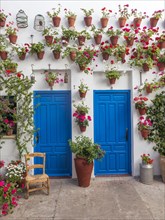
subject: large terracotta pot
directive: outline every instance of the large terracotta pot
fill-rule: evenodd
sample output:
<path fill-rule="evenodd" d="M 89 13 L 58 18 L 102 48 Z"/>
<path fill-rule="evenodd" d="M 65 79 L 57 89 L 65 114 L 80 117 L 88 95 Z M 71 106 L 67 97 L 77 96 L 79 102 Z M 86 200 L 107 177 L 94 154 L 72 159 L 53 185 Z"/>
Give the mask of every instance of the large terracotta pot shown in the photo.
<path fill-rule="evenodd" d="M 16 42 L 18 37 L 16 36 L 18 35 L 9 35 L 9 39 L 11 43 L 15 44 Z"/>
<path fill-rule="evenodd" d="M 136 28 L 140 27 L 142 20 L 141 18 L 134 18 L 134 22 L 133 20 L 134 24 L 134 28 Z"/>
<path fill-rule="evenodd" d="M 74 61 L 75 61 L 76 56 L 76 52 L 75 51 L 71 51 L 69 55 L 71 60 Z"/>
<path fill-rule="evenodd" d="M 121 28 L 125 26 L 126 22 L 127 19 L 124 17 L 120 17 L 118 20 L 119 24 L 119 28 L 120 26 Z"/>
<path fill-rule="evenodd" d="M 75 17 L 68 17 L 68 23 L 69 27 L 74 27 L 76 19 Z"/>
<path fill-rule="evenodd" d="M 60 52 L 59 51 L 55 51 L 54 49 L 53 54 L 55 59 L 59 59 L 60 57 Z"/>
<path fill-rule="evenodd" d="M 150 26 L 151 28 L 156 27 L 157 24 L 159 19 L 154 18 L 156 17 L 151 17 L 153 18 L 150 18 Z"/>
<path fill-rule="evenodd" d="M 52 36 L 46 35 L 48 36 L 45 36 L 46 43 L 51 44 L 52 44 L 53 40 L 53 36 Z"/>
<path fill-rule="evenodd" d="M 141 134 L 144 139 L 147 139 L 149 135 L 150 131 L 146 129 L 142 129 L 144 130 L 141 130 Z"/>
<path fill-rule="evenodd" d="M 165 184 L 165 156 L 161 155 L 160 158 L 160 167 L 162 179 Z"/>
<path fill-rule="evenodd" d="M 116 78 L 109 78 L 109 83 L 111 84 L 115 84 L 116 80 Z"/>
<path fill-rule="evenodd" d="M 83 46 L 85 42 L 86 37 L 84 36 L 78 36 L 78 42 L 80 46 Z"/>
<path fill-rule="evenodd" d="M 98 46 L 101 42 L 102 36 L 101 34 L 100 34 L 101 35 L 94 36 L 95 42 Z"/>
<path fill-rule="evenodd" d="M 118 41 L 118 36 L 111 36 L 110 39 L 112 45 L 115 46 L 117 45 Z"/>
<path fill-rule="evenodd" d="M 145 115 L 147 110 L 146 108 L 138 108 L 139 114 L 141 115 Z"/>
<path fill-rule="evenodd" d="M 103 61 L 104 60 L 108 60 L 109 58 L 109 54 L 105 52 L 102 52 Z"/>
<path fill-rule="evenodd" d="M 103 28 L 107 27 L 108 21 L 109 19 L 105 17 L 104 17 L 100 19 L 101 25 L 102 29 Z"/>
<path fill-rule="evenodd" d="M 79 128 L 80 126 L 80 131 L 83 132 L 87 131 L 86 130 L 86 126 L 81 126 L 80 124 Z"/>
<path fill-rule="evenodd" d="M 83 92 L 82 93 L 79 89 L 79 92 L 80 98 L 85 98 L 86 96 L 87 91 Z"/>
<path fill-rule="evenodd" d="M 38 59 L 42 60 L 44 56 L 45 52 L 43 51 L 39 52 L 37 54 Z"/>
<path fill-rule="evenodd" d="M 8 52 L 6 51 L 0 51 L 0 56 L 2 60 L 6 60 L 7 58 Z"/>
<path fill-rule="evenodd" d="M 85 24 L 87 27 L 91 26 L 92 22 L 92 17 L 90 16 L 86 16 L 88 17 L 84 17 Z"/>
<path fill-rule="evenodd" d="M 85 159 L 81 158 L 76 158 L 74 159 L 75 163 L 75 167 L 78 180 L 78 185 L 81 187 L 88 187 L 90 184 L 91 176 L 93 168 L 93 162 L 89 164 Z"/>
<path fill-rule="evenodd" d="M 157 66 L 159 70 L 160 71 L 164 71 L 165 67 L 165 64 L 163 62 L 159 62 L 158 61 Z"/>
<path fill-rule="evenodd" d="M 57 16 L 55 17 L 52 18 L 52 19 L 54 27 L 59 27 L 61 20 L 61 18 Z"/>

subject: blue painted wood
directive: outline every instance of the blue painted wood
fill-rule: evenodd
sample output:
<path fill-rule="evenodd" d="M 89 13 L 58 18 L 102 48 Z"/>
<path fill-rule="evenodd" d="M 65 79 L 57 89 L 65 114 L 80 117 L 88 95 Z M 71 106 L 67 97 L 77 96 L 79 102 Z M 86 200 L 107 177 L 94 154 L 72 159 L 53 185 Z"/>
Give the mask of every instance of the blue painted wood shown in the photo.
<path fill-rule="evenodd" d="M 99 144 L 100 144 L 102 148 L 106 151 L 105 157 L 100 161 L 95 161 L 95 175 L 122 174 L 131 174 L 130 143 L 131 143 L 130 134 L 131 129 L 130 122 L 130 91 L 126 90 L 118 90 L 108 91 L 106 90 L 102 91 L 97 89 L 94 93 L 94 141 Z M 128 129 L 128 140 L 126 140 L 126 129 Z"/>
<path fill-rule="evenodd" d="M 39 128 L 38 134 L 39 140 L 34 149 L 35 152 L 46 152 L 46 173 L 50 176 L 72 176 L 72 166 L 71 153 L 70 148 L 67 141 L 71 138 L 71 95 L 70 91 L 35 91 L 34 94 L 34 106 L 39 105 L 35 112 L 34 119 L 36 128 Z M 35 162 L 37 163 L 40 161 L 36 158 Z"/>

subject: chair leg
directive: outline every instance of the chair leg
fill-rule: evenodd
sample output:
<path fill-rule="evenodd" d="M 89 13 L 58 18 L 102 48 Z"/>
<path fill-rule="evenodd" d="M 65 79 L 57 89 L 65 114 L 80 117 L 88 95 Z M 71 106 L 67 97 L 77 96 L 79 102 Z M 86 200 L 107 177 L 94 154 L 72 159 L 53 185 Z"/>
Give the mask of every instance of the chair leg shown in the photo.
<path fill-rule="evenodd" d="M 50 186 L 50 181 L 48 177 L 47 182 L 47 193 L 49 196 Z"/>
<path fill-rule="evenodd" d="M 30 183 L 26 182 L 26 190 L 27 190 L 25 198 L 28 199 L 29 197 L 29 184 Z"/>

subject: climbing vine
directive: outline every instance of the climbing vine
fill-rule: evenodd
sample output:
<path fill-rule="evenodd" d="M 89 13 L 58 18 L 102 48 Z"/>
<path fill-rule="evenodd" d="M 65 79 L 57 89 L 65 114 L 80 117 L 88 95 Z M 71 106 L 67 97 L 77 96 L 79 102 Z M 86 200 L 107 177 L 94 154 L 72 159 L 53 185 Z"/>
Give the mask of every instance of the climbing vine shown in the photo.
<path fill-rule="evenodd" d="M 20 159 L 23 154 L 24 153 L 28 152 L 27 146 L 32 139 L 35 131 L 34 129 L 33 118 L 34 110 L 33 112 L 32 98 L 33 94 L 30 90 L 33 84 L 33 82 L 22 74 L 21 75 L 4 78 L 0 75 L 0 83 L 5 90 L 6 95 L 10 97 L 11 96 L 15 97 L 14 98 L 14 102 L 18 103 L 17 104 L 16 112 L 13 115 L 14 120 L 17 124 L 16 141 L 17 150 L 18 148 Z"/>

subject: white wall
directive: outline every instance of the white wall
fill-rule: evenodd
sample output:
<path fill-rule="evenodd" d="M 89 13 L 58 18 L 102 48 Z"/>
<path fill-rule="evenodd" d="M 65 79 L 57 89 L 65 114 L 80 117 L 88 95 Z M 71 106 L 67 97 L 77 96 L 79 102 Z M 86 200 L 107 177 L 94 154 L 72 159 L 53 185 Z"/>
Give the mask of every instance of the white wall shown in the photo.
<path fill-rule="evenodd" d="M 7 19 L 7 21 L 14 20 L 18 11 L 22 8 L 28 16 L 28 28 L 18 30 L 19 31 L 17 44 L 26 43 L 31 43 L 31 35 L 34 35 L 33 41 L 34 43 L 43 40 L 42 34 L 33 29 L 34 19 L 37 14 L 42 14 L 45 18 L 46 26 L 50 26 L 50 20 L 46 13 L 54 7 L 56 8 L 58 3 L 62 4 L 62 10 L 61 14 L 63 26 L 67 27 L 67 21 L 65 18 L 63 9 L 65 8 L 70 9 L 77 13 L 76 28 L 78 30 L 84 29 L 84 23 L 83 19 L 84 15 L 80 8 L 90 9 L 94 7 L 93 22 L 96 26 L 100 27 L 101 8 L 106 7 L 109 9 L 113 10 L 113 14 L 118 11 L 118 4 L 124 5 L 129 3 L 130 7 L 134 9 L 136 8 L 140 11 L 146 11 L 149 16 L 156 10 L 164 9 L 164 1 L 147 1 L 87 1 L 89 2 L 81 1 L 64 1 L 58 2 L 52 1 L 1 1 L 1 8 L 5 10 L 5 12 L 11 12 L 12 16 Z M 65 69 L 65 64 L 68 64 L 68 69 L 70 69 L 69 80 L 68 84 L 55 85 L 53 90 L 66 89 L 71 89 L 72 101 L 78 103 L 80 100 L 78 93 L 78 86 L 80 83 L 80 79 L 84 79 L 90 87 L 85 102 L 90 108 L 89 114 L 93 117 L 93 89 L 109 90 L 111 88 L 103 73 L 105 69 L 105 63 L 102 62 L 102 56 L 99 57 L 93 66 L 94 71 L 94 75 L 87 75 L 79 71 L 79 67 L 68 59 L 55 61 L 51 51 L 47 47 L 45 56 L 43 60 L 39 61 L 35 56 L 29 56 L 23 61 L 18 60 L 16 55 L 14 59 L 20 64 L 18 70 L 23 70 L 23 73 L 30 77 L 31 71 L 31 64 L 34 64 L 35 73 L 37 82 L 32 89 L 35 90 L 48 90 L 50 89 L 44 79 L 43 70 L 48 68 L 48 64 L 51 64 L 51 68 L 56 70 Z M 152 145 L 142 139 L 137 129 L 137 121 L 139 116 L 132 101 L 132 111 L 131 115 L 132 121 L 132 144 L 131 148 L 132 156 L 132 175 L 139 175 L 139 171 L 140 155 L 143 153 L 150 153 L 154 160 L 154 174 L 159 174 L 158 154 L 152 151 Z M 136 96 L 136 92 L 133 88 L 140 83 L 140 79 L 139 70 L 135 69 L 130 69 L 129 65 L 119 63 L 118 67 L 120 70 L 125 72 L 120 79 L 114 86 L 112 89 L 130 89 L 132 97 Z M 8 162 L 15 157 L 15 151 L 13 147 L 15 148 L 13 141 L 7 140 L 1 152 L 1 158 Z M 73 119 L 72 128 L 72 138 L 80 134 L 79 129 Z M 86 135 L 90 137 L 94 137 L 93 126 L 93 121 L 87 129 Z M 151 79 L 154 77 L 151 72 L 142 74 L 142 79 L 143 83 L 146 78 Z M 110 17 L 109 26 L 117 26 L 117 20 L 114 16 Z M 159 20 L 159 25 L 160 29 L 163 29 L 163 20 Z M 147 19 L 142 21 L 142 26 L 148 25 Z M 74 162 L 73 164 L 73 177 L 75 177 Z M 87 42 L 89 45 L 94 41 L 91 40 Z M 129 18 L 129 22 L 130 24 L 133 18 Z M 119 39 L 121 43 L 124 39 Z M 94 66 L 98 63 L 98 67 Z M 3 95 L 2 91 L 0 95 Z"/>

